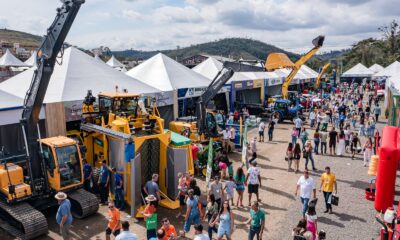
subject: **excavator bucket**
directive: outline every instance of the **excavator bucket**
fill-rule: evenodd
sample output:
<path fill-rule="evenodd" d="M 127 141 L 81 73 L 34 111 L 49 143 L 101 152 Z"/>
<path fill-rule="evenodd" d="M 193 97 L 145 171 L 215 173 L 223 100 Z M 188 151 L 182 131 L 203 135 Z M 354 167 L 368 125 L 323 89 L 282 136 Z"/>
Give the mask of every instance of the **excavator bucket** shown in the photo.
<path fill-rule="evenodd" d="M 270 53 L 267 58 L 265 65 L 265 69 L 268 71 L 272 71 L 277 69 L 286 68 L 292 68 L 294 67 L 294 63 L 290 60 L 286 54 L 282 53 Z"/>
<path fill-rule="evenodd" d="M 321 35 L 316 38 L 312 40 L 312 45 L 313 43 L 314 47 L 322 47 L 323 45 L 323 41 L 324 43 L 325 36 Z"/>

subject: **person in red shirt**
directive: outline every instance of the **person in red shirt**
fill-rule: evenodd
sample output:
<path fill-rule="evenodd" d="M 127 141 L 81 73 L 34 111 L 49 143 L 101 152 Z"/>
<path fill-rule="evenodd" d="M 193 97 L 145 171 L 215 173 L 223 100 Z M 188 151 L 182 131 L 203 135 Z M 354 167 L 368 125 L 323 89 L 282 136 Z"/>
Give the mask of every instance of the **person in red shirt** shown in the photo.
<path fill-rule="evenodd" d="M 163 240 L 173 240 L 177 239 L 177 234 L 176 230 L 174 226 L 170 224 L 169 220 L 167 218 L 163 218 L 162 221 L 162 225 L 161 229 L 163 229 L 165 233 Z"/>
<path fill-rule="evenodd" d="M 200 176 L 200 172 L 199 163 L 198 159 L 197 154 L 199 150 L 198 146 L 196 144 L 192 144 L 191 148 L 193 161 L 194 163 L 197 174 L 198 175 Z"/>
<path fill-rule="evenodd" d="M 153 195 L 148 195 L 145 199 L 147 202 L 147 204 L 143 212 L 142 211 L 142 215 L 144 215 L 144 219 L 146 222 L 146 218 L 148 218 L 152 217 L 153 214 L 156 213 L 156 208 L 157 198 Z M 147 238 L 150 239 L 153 237 L 155 238 L 156 236 L 156 229 L 148 229 L 147 232 Z"/>

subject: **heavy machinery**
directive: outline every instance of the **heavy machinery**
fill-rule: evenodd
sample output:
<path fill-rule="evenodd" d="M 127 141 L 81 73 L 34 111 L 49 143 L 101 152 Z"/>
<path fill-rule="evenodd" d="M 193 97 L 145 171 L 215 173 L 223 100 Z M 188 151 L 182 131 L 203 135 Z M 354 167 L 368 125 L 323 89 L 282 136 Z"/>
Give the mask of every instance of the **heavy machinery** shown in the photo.
<path fill-rule="evenodd" d="M 303 64 L 307 61 L 322 47 L 324 40 L 325 36 L 319 36 L 311 41 L 314 46 L 309 52 L 302 56 L 293 64 L 290 60 L 285 54 L 281 53 L 272 53 L 268 56 L 266 61 L 265 68 L 268 71 L 272 71 L 276 69 L 283 68 L 288 68 L 293 69 L 286 78 L 283 83 L 282 88 L 282 97 L 285 99 L 289 99 L 288 90 L 290 84 L 299 70 Z"/>
<path fill-rule="evenodd" d="M 321 79 L 328 68 L 329 68 L 330 64 L 331 63 L 326 63 L 321 70 L 316 79 L 315 88 L 316 89 L 320 89 L 321 85 Z"/>
<path fill-rule="evenodd" d="M 195 142 L 200 142 L 209 140 L 211 138 L 219 138 L 220 136 L 216 119 L 215 113 L 206 110 L 208 104 L 224 85 L 229 79 L 233 76 L 234 72 L 231 68 L 226 68 L 224 62 L 224 66 L 221 71 L 219 71 L 205 91 L 200 97 L 196 104 L 196 117 L 191 117 L 181 118 L 176 121 L 172 121 L 169 125 L 169 129 L 177 133 L 185 135 Z M 225 72 L 222 74 L 223 70 Z"/>
<path fill-rule="evenodd" d="M 41 138 L 38 125 L 39 119 L 39 114 L 54 67 L 58 54 L 62 50 L 65 39 L 84 0 L 74 0 L 70 1 L 64 0 L 61 8 L 57 9 L 57 16 L 44 37 L 37 56 L 37 68 L 34 73 L 32 81 L 25 98 L 21 122 L 24 143 L 26 152 L 20 155 L 4 156 L 0 159 L 0 209 L 1 227 L 17 238 L 30 239 L 48 233 L 48 225 L 45 217 L 39 210 L 58 204 L 53 197 L 56 192 L 61 191 L 67 192 L 72 205 L 73 214 L 77 217 L 81 218 L 97 212 L 99 203 L 96 196 L 83 190 L 83 170 L 80 149 L 75 140 L 62 136 L 46 138 Z"/>
<path fill-rule="evenodd" d="M 163 197 L 161 201 L 161 206 L 174 209 L 179 207 L 179 202 L 174 202 L 175 196 L 173 184 L 177 182 L 175 170 L 194 173 L 193 159 L 191 153 L 191 146 L 189 140 L 183 142 L 172 133 L 164 129 L 164 120 L 160 117 L 157 109 L 152 99 L 124 91 L 120 92 L 117 88 L 115 92 L 99 93 L 97 101 L 89 90 L 83 104 L 83 122 L 80 127 L 81 133 L 77 138 L 82 138 L 83 145 L 87 148 L 85 156 L 86 161 L 93 166 L 96 173 L 102 160 L 106 160 L 108 165 L 116 168 L 119 173 L 123 174 L 125 186 L 125 199 L 132 208 L 137 209 L 141 202 L 141 194 L 140 190 L 147 181 L 151 180 L 152 174 L 159 173 L 159 184 Z M 135 157 L 140 156 L 140 160 L 133 161 L 131 157 L 127 157 L 128 146 L 133 150 Z M 175 152 L 180 152 L 180 156 L 175 156 Z M 175 161 L 175 166 L 169 165 Z M 98 106 L 94 107 L 96 100 Z"/>

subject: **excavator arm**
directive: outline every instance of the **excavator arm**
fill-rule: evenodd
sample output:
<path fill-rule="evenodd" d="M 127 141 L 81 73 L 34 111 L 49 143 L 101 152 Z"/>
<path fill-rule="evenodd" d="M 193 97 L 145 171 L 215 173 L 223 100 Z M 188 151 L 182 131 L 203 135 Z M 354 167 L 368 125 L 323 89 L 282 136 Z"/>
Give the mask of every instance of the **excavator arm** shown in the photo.
<path fill-rule="evenodd" d="M 207 125 L 207 114 L 206 107 L 208 104 L 224 85 L 229 79 L 233 76 L 234 72 L 231 68 L 226 68 L 225 63 L 222 70 L 218 72 L 218 73 L 207 88 L 205 92 L 201 95 L 196 105 L 196 110 L 197 126 L 199 135 L 204 133 L 206 136 L 210 136 L 210 132 Z M 222 74 L 223 70 L 225 72 Z"/>
<path fill-rule="evenodd" d="M 325 64 L 321 70 L 321 71 L 318 75 L 316 79 L 315 88 L 318 89 L 320 88 L 320 82 L 323 75 L 329 67 L 330 65 L 330 63 L 326 63 L 328 64 Z"/>
<path fill-rule="evenodd" d="M 34 72 L 32 81 L 24 99 L 24 107 L 21 121 L 24 140 L 26 147 L 27 162 L 32 181 L 32 185 L 36 185 L 34 189 L 39 189 L 43 182 L 41 179 L 45 178 L 45 174 L 41 162 L 39 155 L 39 148 L 37 140 L 40 138 L 38 129 L 39 115 L 44 99 L 50 79 L 54 69 L 58 53 L 62 50 L 63 45 L 67 35 L 81 6 L 86 0 L 62 0 L 63 6 L 57 9 L 57 14 L 51 26 L 47 29 L 47 33 L 43 38 L 42 43 L 38 51 L 37 58 L 37 68 Z M 35 183 L 36 179 L 40 182 Z"/>
<path fill-rule="evenodd" d="M 282 88 L 282 96 L 284 99 L 288 99 L 288 88 L 291 82 L 294 78 L 297 73 L 300 69 L 303 64 L 307 61 L 322 47 L 324 40 L 325 36 L 319 36 L 312 41 L 314 48 L 304 55 L 298 60 L 295 62 L 293 68 L 292 66 L 292 70 L 283 83 Z"/>

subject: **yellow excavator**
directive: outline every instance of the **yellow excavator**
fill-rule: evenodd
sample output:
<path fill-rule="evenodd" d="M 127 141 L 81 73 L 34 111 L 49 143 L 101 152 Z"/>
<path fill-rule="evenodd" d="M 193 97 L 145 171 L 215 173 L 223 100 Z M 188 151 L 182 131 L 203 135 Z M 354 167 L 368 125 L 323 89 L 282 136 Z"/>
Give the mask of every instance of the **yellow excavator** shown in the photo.
<path fill-rule="evenodd" d="M 10 234 L 19 239 L 33 239 L 48 232 L 48 223 L 41 210 L 58 204 L 53 196 L 59 191 L 66 192 L 71 202 L 71 209 L 74 216 L 80 218 L 96 213 L 99 207 L 99 201 L 95 195 L 82 189 L 84 180 L 82 158 L 80 148 L 75 140 L 62 136 L 41 138 L 39 128 L 39 115 L 47 89 L 57 58 L 58 53 L 62 50 L 65 39 L 84 0 L 65 0 L 62 7 L 57 10 L 57 14 L 52 24 L 48 29 L 37 54 L 37 68 L 34 72 L 31 84 L 26 94 L 21 121 L 22 138 L 25 146 L 25 152 L 18 155 L 7 155 L 5 150 L 0 152 L 0 216 L 1 220 L 0 227 Z"/>
<path fill-rule="evenodd" d="M 282 95 L 283 99 L 289 99 L 289 95 L 288 90 L 290 84 L 299 70 L 303 64 L 307 61 L 322 47 L 325 37 L 323 36 L 319 36 L 312 40 L 314 47 L 294 63 L 288 58 L 286 54 L 280 53 L 273 53 L 269 54 L 266 61 L 265 68 L 267 71 L 271 71 L 282 68 L 287 68 L 292 69 L 291 71 L 284 81 L 282 87 Z"/>
<path fill-rule="evenodd" d="M 330 66 L 330 63 L 326 63 L 321 70 L 316 79 L 315 88 L 316 89 L 320 89 L 321 84 L 321 80 L 323 76 L 326 71 Z"/>

